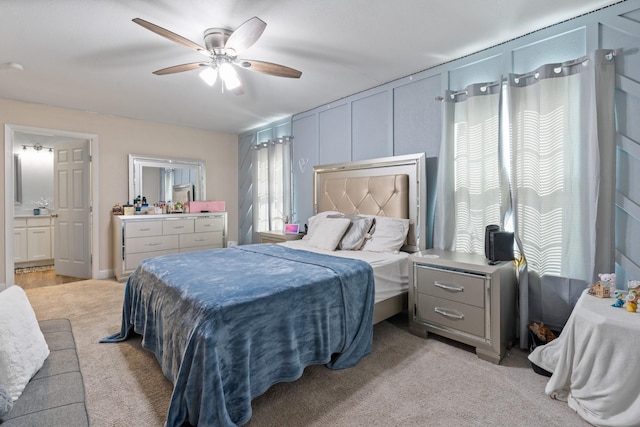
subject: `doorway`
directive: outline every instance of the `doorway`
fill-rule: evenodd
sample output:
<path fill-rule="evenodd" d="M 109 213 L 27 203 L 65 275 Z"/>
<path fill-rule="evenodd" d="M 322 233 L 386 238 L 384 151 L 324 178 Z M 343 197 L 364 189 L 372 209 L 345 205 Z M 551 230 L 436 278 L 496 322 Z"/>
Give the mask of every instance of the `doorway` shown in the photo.
<path fill-rule="evenodd" d="M 98 259 L 97 218 L 97 135 L 5 124 L 5 267 L 6 285 L 19 284 L 28 287 L 66 283 L 98 276 L 98 266 L 92 259 Z M 81 194 L 82 202 L 81 209 L 64 209 L 68 203 L 60 199 L 60 195 L 67 195 L 70 184 L 65 184 L 64 176 L 72 176 L 75 180 L 73 194 Z M 46 166 L 40 166 L 40 172 L 31 171 L 24 180 L 26 163 L 16 160 L 15 152 L 26 155 L 42 154 L 40 161 L 48 162 Z M 28 258 L 23 258 L 24 246 L 30 243 L 20 233 L 28 234 L 35 242 L 36 253 L 30 253 Z M 25 220 L 36 223 L 40 226 L 50 218 L 50 225 L 32 230 L 28 227 L 23 229 Z M 72 158 L 81 166 L 76 170 L 69 169 L 68 163 L 58 172 L 58 168 L 67 160 Z M 69 276 L 69 265 L 76 266 L 82 263 L 86 267 L 72 270 L 82 272 L 74 276 Z M 35 192 L 28 188 L 34 178 L 40 183 Z M 36 216 L 34 208 L 51 203 Z M 47 256 L 46 247 L 46 242 L 51 242 L 51 252 Z M 82 147 L 74 151 L 68 147 Z M 78 204 L 74 200 L 71 204 L 76 208 Z M 71 214 L 73 223 L 67 220 Z M 43 177 L 40 173 L 45 173 L 48 177 Z M 43 160 L 48 155 L 50 160 Z"/>

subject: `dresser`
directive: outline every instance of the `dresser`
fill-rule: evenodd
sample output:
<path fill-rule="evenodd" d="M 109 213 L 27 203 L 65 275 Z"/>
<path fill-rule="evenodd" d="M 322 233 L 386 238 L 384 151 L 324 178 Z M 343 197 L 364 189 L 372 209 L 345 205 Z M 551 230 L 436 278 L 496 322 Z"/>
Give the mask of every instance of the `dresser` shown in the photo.
<path fill-rule="evenodd" d="M 210 213 L 153 215 L 123 215 L 113 216 L 114 220 L 113 236 L 114 256 L 114 273 L 117 281 L 124 281 L 135 270 L 142 260 L 161 255 L 199 250 L 221 248 L 226 247 L 227 233 L 227 212 L 222 212 Z"/>
<path fill-rule="evenodd" d="M 500 262 L 495 265 L 489 265 L 487 259 L 481 255 L 438 250 L 426 250 L 410 256 L 411 263 L 409 275 L 409 328 L 412 333 L 424 337 L 431 332 L 475 347 L 477 356 L 485 360 L 498 364 L 515 339 L 516 323 L 516 289 L 515 268 L 511 261 Z"/>

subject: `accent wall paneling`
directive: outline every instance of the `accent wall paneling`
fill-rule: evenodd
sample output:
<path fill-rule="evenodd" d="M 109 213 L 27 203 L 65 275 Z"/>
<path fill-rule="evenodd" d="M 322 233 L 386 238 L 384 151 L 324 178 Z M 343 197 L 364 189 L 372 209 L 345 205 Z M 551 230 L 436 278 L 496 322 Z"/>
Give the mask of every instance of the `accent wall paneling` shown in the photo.
<path fill-rule="evenodd" d="M 392 102 L 392 93 L 388 89 L 356 99 L 351 103 L 352 156 L 351 161 L 393 156 L 393 125 Z"/>
<path fill-rule="evenodd" d="M 293 199 L 292 201 L 294 222 L 299 223 L 302 227 L 313 213 L 313 166 L 319 164 L 319 150 L 318 133 L 319 125 L 315 114 L 303 115 L 292 120 L 292 132 L 294 136 L 293 149 L 292 171 L 293 179 Z"/>
<path fill-rule="evenodd" d="M 337 163 L 342 161 L 346 158 L 351 158 L 352 149 L 351 134 L 351 113 L 349 104 L 344 103 L 337 105 L 329 105 L 326 110 L 318 112 L 318 125 L 319 139 L 323 141 L 321 149 L 319 151 L 319 163 L 324 164 Z"/>
<path fill-rule="evenodd" d="M 441 134 L 441 103 L 433 101 L 436 96 L 442 96 L 445 89 L 459 90 L 474 82 L 492 81 L 511 72 L 519 73 L 529 71 L 545 63 L 572 60 L 596 49 L 623 49 L 616 58 L 617 78 L 616 104 L 618 152 L 618 165 L 615 171 L 618 191 L 616 259 L 620 280 L 640 278 L 640 241 L 627 237 L 640 232 L 640 192 L 637 188 L 638 174 L 633 171 L 640 170 L 640 83 L 640 0 L 628 0 L 522 36 L 456 60 L 398 79 L 292 116 L 292 133 L 294 137 L 293 181 L 295 221 L 304 223 L 312 211 L 311 175 L 300 172 L 298 162 L 304 160 L 309 168 L 322 163 L 325 158 L 331 162 L 346 162 L 361 159 L 422 152 L 436 165 L 439 153 Z"/>
<path fill-rule="evenodd" d="M 640 276 L 640 242 L 634 237 L 640 235 L 640 190 L 637 184 L 640 180 L 640 126 L 638 119 L 640 115 L 640 2 L 624 2 L 615 13 L 609 13 L 598 22 L 599 41 L 601 48 L 622 49 L 616 57 L 616 95 L 615 102 L 617 126 L 617 143 L 616 198 L 616 274 L 623 283 L 627 280 L 637 280 Z"/>
<path fill-rule="evenodd" d="M 441 123 L 442 103 L 434 99 L 441 94 L 441 75 L 437 74 L 426 78 L 418 78 L 411 76 L 403 79 L 404 84 L 393 89 L 393 129 L 394 155 L 412 154 L 425 151 L 427 157 L 438 157 L 441 135 Z"/>
<path fill-rule="evenodd" d="M 498 80 L 503 76 L 505 68 L 504 62 L 505 52 L 497 55 L 493 55 L 479 60 L 463 64 L 461 66 L 451 69 L 448 73 L 448 90 L 457 91 L 465 89 L 469 84 L 478 83 L 494 82 Z"/>
<path fill-rule="evenodd" d="M 513 68 L 513 73 L 525 73 L 535 69 L 546 63 L 555 63 L 562 62 L 585 55 L 589 50 L 587 46 L 587 34 L 585 26 L 558 34 L 536 41 L 513 50 L 512 54 Z"/>

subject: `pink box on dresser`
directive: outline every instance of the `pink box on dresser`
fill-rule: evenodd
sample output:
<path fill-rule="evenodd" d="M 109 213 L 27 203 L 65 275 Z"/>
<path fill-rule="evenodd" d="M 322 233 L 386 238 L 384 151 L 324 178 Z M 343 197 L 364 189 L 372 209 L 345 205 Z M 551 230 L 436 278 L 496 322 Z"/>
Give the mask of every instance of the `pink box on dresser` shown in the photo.
<path fill-rule="evenodd" d="M 188 201 L 189 209 L 189 213 L 212 212 L 225 212 L 225 201 Z"/>

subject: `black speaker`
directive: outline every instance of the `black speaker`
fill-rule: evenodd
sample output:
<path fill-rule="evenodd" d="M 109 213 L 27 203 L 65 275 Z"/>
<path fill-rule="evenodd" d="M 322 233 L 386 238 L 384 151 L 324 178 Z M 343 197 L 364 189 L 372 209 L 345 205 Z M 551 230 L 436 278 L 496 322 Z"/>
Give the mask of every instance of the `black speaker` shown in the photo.
<path fill-rule="evenodd" d="M 514 243 L 514 236 L 513 232 L 500 231 L 500 227 L 497 225 L 487 225 L 485 232 L 485 257 L 491 261 L 506 261 L 514 259 L 513 249 Z"/>

